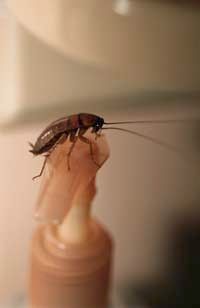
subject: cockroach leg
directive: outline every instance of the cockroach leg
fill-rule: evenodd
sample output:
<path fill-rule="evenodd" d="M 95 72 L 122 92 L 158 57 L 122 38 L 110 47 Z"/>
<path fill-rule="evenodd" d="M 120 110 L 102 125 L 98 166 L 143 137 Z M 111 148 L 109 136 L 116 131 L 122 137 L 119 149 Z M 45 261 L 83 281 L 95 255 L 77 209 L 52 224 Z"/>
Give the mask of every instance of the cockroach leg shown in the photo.
<path fill-rule="evenodd" d="M 77 135 L 74 139 L 74 141 L 73 141 L 68 153 L 67 154 L 67 161 L 68 169 L 70 172 L 71 167 L 70 169 L 70 158 L 73 150 L 75 146 L 76 142 L 78 139 Z"/>
<path fill-rule="evenodd" d="M 41 177 L 43 173 L 45 166 L 47 162 L 47 160 L 50 155 L 55 149 L 57 146 L 57 145 L 62 143 L 67 139 L 68 135 L 66 134 L 62 134 L 61 136 L 49 151 L 43 155 L 45 158 L 45 159 L 42 166 L 40 173 L 32 178 L 32 180 L 36 180 L 34 179 Z"/>
<path fill-rule="evenodd" d="M 95 165 L 98 165 L 96 166 L 101 167 L 101 165 L 96 162 L 94 158 L 93 148 L 92 146 L 92 142 L 87 138 L 82 135 L 79 134 L 78 137 L 81 141 L 89 145 L 90 149 L 90 151 L 91 157 Z"/>
<path fill-rule="evenodd" d="M 67 138 L 68 136 L 68 134 L 64 133 L 63 133 L 53 146 L 50 151 L 52 152 L 59 144 L 63 144 Z"/>
<path fill-rule="evenodd" d="M 70 142 L 72 142 L 72 144 L 67 154 L 67 161 L 68 169 L 70 172 L 71 167 L 70 169 L 70 158 L 73 150 L 78 139 L 78 135 L 77 137 L 76 134 L 77 130 L 75 131 L 73 131 L 70 136 Z"/>
<path fill-rule="evenodd" d="M 40 173 L 32 178 L 32 180 L 36 180 L 34 179 L 41 177 L 42 175 L 46 164 L 49 156 L 50 154 L 51 153 L 47 153 L 46 155 L 45 153 L 45 158 L 41 169 Z"/>
<path fill-rule="evenodd" d="M 50 156 L 50 155 L 56 148 L 59 144 L 63 144 L 67 138 L 68 136 L 68 134 L 63 133 L 53 146 L 51 148 L 48 152 L 48 153 L 43 156 Z"/>

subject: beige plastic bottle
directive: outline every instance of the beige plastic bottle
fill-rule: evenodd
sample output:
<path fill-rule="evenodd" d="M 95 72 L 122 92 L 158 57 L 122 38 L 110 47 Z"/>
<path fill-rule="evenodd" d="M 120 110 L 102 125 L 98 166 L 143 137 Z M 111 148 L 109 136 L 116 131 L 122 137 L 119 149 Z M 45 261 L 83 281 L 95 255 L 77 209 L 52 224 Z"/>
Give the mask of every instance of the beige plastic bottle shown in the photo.
<path fill-rule="evenodd" d="M 45 223 L 36 228 L 34 233 L 31 246 L 31 260 L 29 294 L 29 308 L 107 308 L 109 304 L 109 296 L 112 268 L 112 253 L 113 245 L 111 237 L 104 227 L 91 216 L 91 202 L 96 192 L 95 183 L 95 179 L 98 168 L 92 161 L 87 145 L 78 142 L 73 153 L 71 160 L 71 170 L 67 172 L 66 163 L 66 149 L 69 145 L 66 143 L 58 147 L 51 157 L 46 168 L 41 189 L 38 200 L 37 217 L 52 221 L 57 221 L 57 223 Z M 99 141 L 92 140 L 96 160 L 101 164 L 109 157 L 108 146 L 103 136 Z"/>

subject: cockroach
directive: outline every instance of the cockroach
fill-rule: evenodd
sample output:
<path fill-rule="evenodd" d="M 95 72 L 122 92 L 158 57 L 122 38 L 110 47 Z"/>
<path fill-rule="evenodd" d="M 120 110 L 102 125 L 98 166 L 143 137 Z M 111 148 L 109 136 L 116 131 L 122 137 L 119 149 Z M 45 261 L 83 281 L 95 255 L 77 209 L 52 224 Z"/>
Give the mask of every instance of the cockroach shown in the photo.
<path fill-rule="evenodd" d="M 72 144 L 67 154 L 67 158 L 68 170 L 70 170 L 70 157 L 72 153 L 76 143 L 78 139 L 85 143 L 89 146 L 91 158 L 96 165 L 98 165 L 94 158 L 93 151 L 92 143 L 89 139 L 84 136 L 87 130 L 91 128 L 91 133 L 95 134 L 97 139 L 100 135 L 101 130 L 109 129 L 118 130 L 130 133 L 143 138 L 157 144 L 169 149 L 177 152 L 176 148 L 170 145 L 151 137 L 142 134 L 135 131 L 130 130 L 117 127 L 103 127 L 106 125 L 120 124 L 141 123 L 167 123 L 172 122 L 183 121 L 185 120 L 142 120 L 119 122 L 105 122 L 103 118 L 97 115 L 86 113 L 78 113 L 80 114 L 75 114 L 61 118 L 53 122 L 44 129 L 37 139 L 35 144 L 29 143 L 32 149 L 29 151 L 36 156 L 44 154 L 45 158 L 43 165 L 40 172 L 37 176 L 33 177 L 33 179 L 37 178 L 41 176 L 44 170 L 47 160 L 50 155 L 58 145 L 64 143 L 68 137 Z"/>

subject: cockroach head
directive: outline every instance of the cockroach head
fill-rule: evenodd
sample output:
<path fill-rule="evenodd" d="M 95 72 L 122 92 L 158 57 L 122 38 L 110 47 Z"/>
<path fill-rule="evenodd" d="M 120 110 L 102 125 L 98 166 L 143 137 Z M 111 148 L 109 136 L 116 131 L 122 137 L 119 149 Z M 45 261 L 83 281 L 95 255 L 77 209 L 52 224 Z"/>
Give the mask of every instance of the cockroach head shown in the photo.
<path fill-rule="evenodd" d="M 103 127 L 104 123 L 104 119 L 100 117 L 97 117 L 96 121 L 94 125 L 94 130 L 97 132 L 98 131 Z"/>

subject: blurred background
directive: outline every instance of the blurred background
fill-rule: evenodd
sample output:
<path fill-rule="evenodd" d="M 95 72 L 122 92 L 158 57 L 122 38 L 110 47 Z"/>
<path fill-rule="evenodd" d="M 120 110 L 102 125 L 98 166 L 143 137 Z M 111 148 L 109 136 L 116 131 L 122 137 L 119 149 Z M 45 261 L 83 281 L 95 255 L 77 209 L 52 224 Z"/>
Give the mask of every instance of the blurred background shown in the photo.
<path fill-rule="evenodd" d="M 114 278 L 114 291 L 123 307 L 199 307 L 200 241 L 200 207 L 199 128 L 200 108 L 199 104 L 200 72 L 199 56 L 200 52 L 200 7 L 197 1 L 111 0 L 104 1 L 96 0 L 67 0 L 54 1 L 12 0 L 4 1 L 0 0 L 0 98 L 0 138 L 1 142 L 0 163 L 0 194 L 1 198 L 0 237 L 2 244 L 0 248 L 0 307 L 19 307 L 26 293 L 29 248 L 31 235 L 34 225 L 33 214 L 40 181 L 32 182 L 31 178 L 41 169 L 42 158 L 33 158 L 28 151 L 28 141 L 34 142 L 41 130 L 52 120 L 60 116 L 81 112 L 98 113 L 108 121 L 146 119 L 195 119 L 193 121 L 165 124 L 135 124 L 130 127 L 139 132 L 162 140 L 178 147 L 188 160 L 155 144 L 124 133 L 111 131 L 107 133 L 112 156 L 98 175 L 98 194 L 93 205 L 93 213 L 110 229 L 115 241 Z"/>

